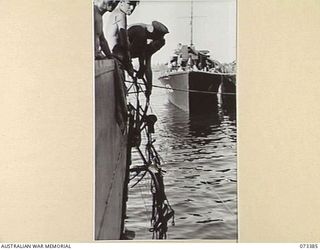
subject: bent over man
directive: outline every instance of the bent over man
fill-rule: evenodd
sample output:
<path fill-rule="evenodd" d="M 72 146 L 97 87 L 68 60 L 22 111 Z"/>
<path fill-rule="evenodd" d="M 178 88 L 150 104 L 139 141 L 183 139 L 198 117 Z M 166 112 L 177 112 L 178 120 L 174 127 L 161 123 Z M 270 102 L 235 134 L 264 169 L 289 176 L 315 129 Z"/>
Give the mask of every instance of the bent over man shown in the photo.
<path fill-rule="evenodd" d="M 146 90 L 146 95 L 148 99 L 151 94 L 152 88 L 152 78 L 151 59 L 152 55 L 162 48 L 165 44 L 165 40 L 164 38 L 165 34 L 169 33 L 167 27 L 163 24 L 157 21 L 153 21 L 151 25 L 145 24 L 136 24 L 129 27 L 128 32 L 130 47 L 129 47 L 132 58 L 139 58 L 139 69 L 137 75 L 137 77 L 141 79 L 145 76 L 147 81 Z M 149 39 L 151 42 L 147 43 Z"/>

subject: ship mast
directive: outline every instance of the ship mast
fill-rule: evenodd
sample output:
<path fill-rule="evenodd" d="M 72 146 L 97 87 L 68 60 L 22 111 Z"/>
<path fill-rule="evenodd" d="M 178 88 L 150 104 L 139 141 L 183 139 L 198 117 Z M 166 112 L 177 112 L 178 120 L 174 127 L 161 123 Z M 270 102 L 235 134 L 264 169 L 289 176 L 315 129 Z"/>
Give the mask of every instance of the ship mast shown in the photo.
<path fill-rule="evenodd" d="M 193 43 L 193 0 L 191 0 L 191 14 L 190 19 L 191 33 L 191 42 L 190 44 L 192 47 Z"/>

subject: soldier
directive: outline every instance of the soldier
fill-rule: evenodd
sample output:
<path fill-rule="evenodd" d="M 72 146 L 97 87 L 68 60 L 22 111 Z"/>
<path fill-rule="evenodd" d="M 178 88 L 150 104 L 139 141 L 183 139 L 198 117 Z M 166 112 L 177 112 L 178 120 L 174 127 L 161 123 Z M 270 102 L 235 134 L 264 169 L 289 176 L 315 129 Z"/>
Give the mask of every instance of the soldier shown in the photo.
<path fill-rule="evenodd" d="M 151 94 L 152 88 L 152 78 L 151 59 L 152 55 L 162 48 L 165 44 L 164 36 L 169 32 L 166 26 L 161 23 L 157 21 L 153 21 L 151 25 L 145 24 L 136 24 L 129 27 L 128 32 L 130 44 L 130 51 L 132 58 L 139 58 L 139 69 L 137 75 L 137 77 L 141 79 L 145 76 L 147 81 L 146 90 L 146 95 L 148 99 Z M 151 42 L 147 43 L 149 39 Z"/>
<path fill-rule="evenodd" d="M 109 43 L 112 55 L 120 61 L 129 74 L 129 75 L 133 76 L 133 68 L 129 49 L 129 45 L 127 27 L 127 15 L 131 15 L 139 1 L 120 0 L 118 6 L 111 14 L 108 22 L 106 26 L 106 37 Z"/>

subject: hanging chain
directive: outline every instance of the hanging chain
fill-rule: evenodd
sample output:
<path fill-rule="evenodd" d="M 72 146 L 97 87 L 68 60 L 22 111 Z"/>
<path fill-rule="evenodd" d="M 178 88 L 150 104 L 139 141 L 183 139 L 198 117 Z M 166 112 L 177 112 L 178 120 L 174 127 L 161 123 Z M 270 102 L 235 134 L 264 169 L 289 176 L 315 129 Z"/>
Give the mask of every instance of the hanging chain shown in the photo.
<path fill-rule="evenodd" d="M 163 174 L 166 172 L 160 167 L 161 163 L 160 156 L 154 146 L 155 140 L 151 137 L 155 132 L 155 128 L 154 126 L 157 121 L 156 115 L 148 114 L 148 110 L 150 105 L 149 101 L 149 96 L 144 95 L 145 103 L 143 107 L 140 93 L 145 93 L 146 82 L 143 78 L 143 83 L 138 83 L 137 78 L 135 78 L 130 82 L 132 85 L 128 87 L 128 91 L 134 89 L 134 91 L 130 93 L 135 95 L 135 99 L 134 103 L 128 102 L 129 119 L 128 142 L 129 162 L 131 165 L 131 154 L 132 148 L 135 148 L 138 152 L 143 163 L 143 165 L 130 167 L 130 171 L 133 175 L 133 177 L 129 179 L 129 182 L 138 179 L 132 186 L 133 187 L 139 184 L 147 174 L 151 177 L 150 190 L 152 197 L 151 228 L 148 230 L 153 233 L 153 239 L 167 239 L 168 221 L 172 218 L 172 225 L 174 225 L 174 211 L 170 205 L 165 193 L 165 190 L 163 180 Z M 145 146 L 144 151 L 141 149 L 142 133 L 145 133 L 147 142 Z"/>

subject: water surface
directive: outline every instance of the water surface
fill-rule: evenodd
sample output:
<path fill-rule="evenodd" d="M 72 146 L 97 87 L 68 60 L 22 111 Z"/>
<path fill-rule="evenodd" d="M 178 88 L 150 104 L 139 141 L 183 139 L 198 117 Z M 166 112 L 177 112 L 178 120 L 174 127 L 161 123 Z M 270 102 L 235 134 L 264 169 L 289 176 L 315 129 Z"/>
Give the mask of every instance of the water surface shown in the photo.
<path fill-rule="evenodd" d="M 155 146 L 164 161 L 162 167 L 166 172 L 164 177 L 165 189 L 168 199 L 175 212 L 175 226 L 169 225 L 168 234 L 168 239 L 237 239 L 237 171 L 236 158 L 237 154 L 236 147 L 237 135 L 235 115 L 235 107 L 226 110 L 219 99 L 218 108 L 199 115 L 190 115 L 172 105 L 168 100 L 166 90 L 154 88 L 151 100 L 151 109 L 158 118 L 155 129 L 156 133 L 152 136 L 156 139 Z M 129 189 L 129 196 L 127 212 L 126 228 L 135 232 L 135 240 L 152 238 L 152 233 L 149 232 L 151 211 L 151 198 L 148 178 L 135 187 Z M 139 159 L 138 154 L 133 154 L 133 164 L 137 163 Z M 154 83 L 160 85 L 159 81 Z"/>

